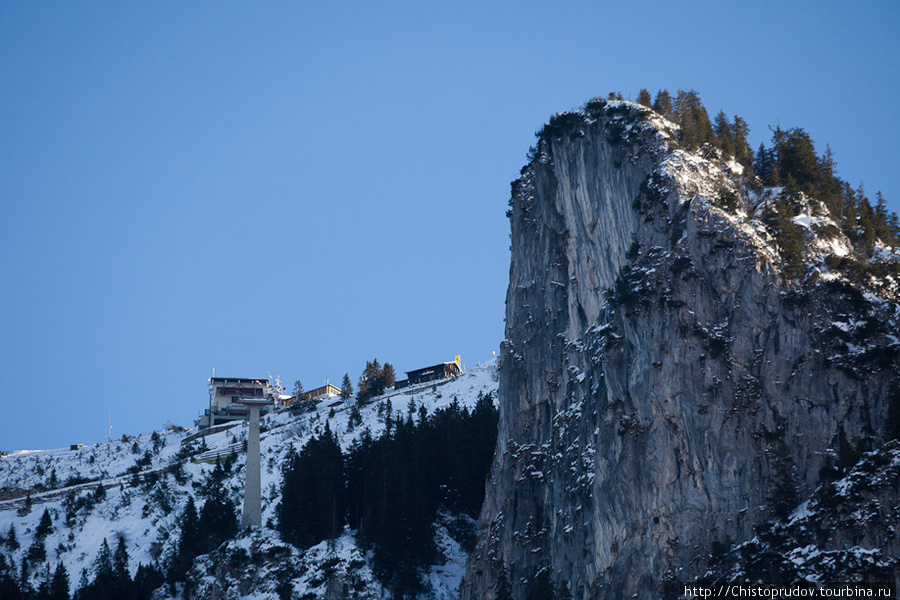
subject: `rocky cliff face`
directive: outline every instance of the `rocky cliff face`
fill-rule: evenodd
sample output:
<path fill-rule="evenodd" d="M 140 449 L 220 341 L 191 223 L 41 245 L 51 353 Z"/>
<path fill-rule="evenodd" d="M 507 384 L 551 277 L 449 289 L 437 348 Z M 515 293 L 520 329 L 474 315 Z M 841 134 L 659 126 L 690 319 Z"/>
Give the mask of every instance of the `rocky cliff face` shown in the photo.
<path fill-rule="evenodd" d="M 574 598 L 650 597 L 660 593 L 664 582 L 696 580 L 708 571 L 713 547 L 750 540 L 758 523 L 787 516 L 849 452 L 868 450 L 884 442 L 892 372 L 898 361 L 896 282 L 888 278 L 881 289 L 851 285 L 822 266 L 825 254 L 852 252 L 852 244 L 831 226 L 822 206 L 803 197 L 809 265 L 802 281 L 788 279 L 782 271 L 776 242 L 758 217 L 767 202 L 779 202 L 777 190 L 753 194 L 739 186 L 740 166 L 677 149 L 671 124 L 636 104 L 594 101 L 578 112 L 557 115 L 541 133 L 536 155 L 513 186 L 511 262 L 500 385 L 500 429 L 478 546 L 469 561 L 462 598 L 493 598 L 499 573 L 506 568 L 515 598 L 524 597 L 530 582 L 545 569 L 554 583 L 568 583 Z M 869 543 L 884 544 L 884 531 Z"/>

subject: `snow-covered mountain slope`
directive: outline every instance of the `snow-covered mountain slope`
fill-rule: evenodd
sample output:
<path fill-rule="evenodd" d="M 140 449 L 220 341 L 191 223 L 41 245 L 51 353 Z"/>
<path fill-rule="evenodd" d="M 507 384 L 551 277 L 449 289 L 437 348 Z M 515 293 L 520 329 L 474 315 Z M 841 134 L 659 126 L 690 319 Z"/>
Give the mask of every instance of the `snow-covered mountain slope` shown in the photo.
<path fill-rule="evenodd" d="M 237 452 L 234 464 L 222 485 L 238 508 L 242 505 L 245 455 L 241 451 L 247 436 L 246 423 L 183 443 L 196 432 L 181 430 L 161 431 L 74 450 L 63 449 L 12 453 L 0 458 L 0 555 L 20 573 L 25 572 L 32 587 L 39 585 L 59 562 L 65 567 L 74 592 L 84 569 L 90 574 L 104 540 L 114 549 L 120 537 L 125 540 L 132 576 L 140 565 L 165 564 L 180 536 L 179 519 L 190 497 L 195 499 L 214 467 L 215 458 Z M 304 414 L 284 408 L 262 419 L 263 523 L 271 526 L 277 521 L 276 510 L 280 499 L 283 464 L 290 450 L 299 451 L 310 438 L 322 432 L 327 422 L 346 452 L 365 429 L 377 437 L 384 429 L 385 411 L 405 417 L 408 410 L 423 406 L 431 413 L 456 401 L 462 406 L 473 407 L 481 394 L 497 397 L 497 360 L 492 360 L 451 379 L 386 392 L 360 410 L 361 424 L 350 425 L 352 400 L 329 399 Z M 265 571 L 267 553 L 277 556 L 277 577 L 257 577 L 251 586 L 244 574 L 236 575 L 234 590 L 240 589 L 240 597 L 277 598 L 276 585 L 293 585 L 299 597 L 328 597 L 330 587 L 352 579 L 369 598 L 383 595 L 350 531 L 332 544 L 320 544 L 303 553 L 281 542 L 276 532 L 265 528 L 230 542 L 217 552 L 229 556 L 232 571 L 238 573 L 244 561 L 256 571 Z M 456 597 L 466 556 L 440 526 L 437 543 L 448 563 L 435 566 L 429 576 L 438 598 Z M 212 585 L 228 588 L 228 573 L 211 576 L 203 570 L 216 562 L 214 557 L 200 557 L 193 568 L 195 590 Z M 43 540 L 44 559 L 28 559 L 36 542 Z M 37 534 L 45 510 L 53 525 L 47 534 Z M 284 580 L 290 563 L 294 577 Z M 12 529 L 16 543 L 9 541 Z"/>

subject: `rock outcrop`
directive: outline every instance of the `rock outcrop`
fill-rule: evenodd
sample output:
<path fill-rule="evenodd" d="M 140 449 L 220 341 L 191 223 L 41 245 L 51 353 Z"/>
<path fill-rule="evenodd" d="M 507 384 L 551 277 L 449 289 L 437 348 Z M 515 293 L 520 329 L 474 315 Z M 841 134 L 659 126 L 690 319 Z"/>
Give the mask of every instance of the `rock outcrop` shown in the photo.
<path fill-rule="evenodd" d="M 214 551 L 196 558 L 177 597 L 187 600 L 237 600 L 250 597 L 265 600 L 297 596 L 295 584 L 306 590 L 300 598 L 320 600 L 373 600 L 383 598 L 385 593 L 374 577 L 366 562 L 364 554 L 347 535 L 330 542 L 323 542 L 303 552 L 283 541 L 272 530 L 258 529 L 246 531 L 239 537 L 223 544 Z M 158 600 L 167 600 L 166 588 L 160 588 L 154 597 Z"/>
<path fill-rule="evenodd" d="M 753 194 L 741 188 L 740 167 L 707 148 L 708 158 L 678 148 L 674 126 L 647 109 L 630 103 L 593 101 L 580 111 L 556 115 L 541 133 L 534 157 L 513 186 L 511 205 L 511 261 L 500 384 L 500 428 L 477 549 L 470 555 L 462 598 L 493 598 L 500 572 L 507 573 L 515 598 L 524 597 L 530 583 L 544 570 L 555 584 L 567 583 L 575 599 L 658 597 L 666 582 L 698 580 L 707 570 L 713 546 L 750 541 L 758 524 L 787 516 L 849 452 L 873 449 L 887 440 L 888 398 L 898 362 L 896 283 L 891 280 L 876 295 L 820 268 L 827 250 L 853 246 L 838 232 L 816 227 L 816 217 L 802 222 L 809 241 L 807 273 L 798 281 L 783 272 L 777 244 L 757 215 L 767 202 L 778 202 L 778 190 Z M 803 198 L 821 223 L 829 219 L 822 206 Z"/>

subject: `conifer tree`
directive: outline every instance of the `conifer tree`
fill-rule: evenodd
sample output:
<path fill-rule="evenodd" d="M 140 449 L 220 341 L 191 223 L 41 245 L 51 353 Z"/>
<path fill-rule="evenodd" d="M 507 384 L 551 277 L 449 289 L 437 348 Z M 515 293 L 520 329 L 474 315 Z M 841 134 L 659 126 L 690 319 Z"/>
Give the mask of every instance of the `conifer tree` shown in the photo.
<path fill-rule="evenodd" d="M 341 391 L 341 395 L 342 399 L 347 400 L 352 396 L 353 392 L 353 388 L 350 377 L 349 378 L 349 373 L 345 373 L 342 382 Z"/>
<path fill-rule="evenodd" d="M 896 233 L 896 229 L 891 227 L 892 220 L 896 222 L 896 214 L 892 215 L 887 208 L 887 203 L 880 191 L 876 191 L 876 204 L 873 211 L 873 219 L 876 236 L 885 244 L 893 245 L 899 243 Z"/>
<path fill-rule="evenodd" d="M 38 525 L 35 530 L 35 535 L 39 538 L 43 539 L 53 531 L 53 523 L 47 508 L 45 509 Z"/>
<path fill-rule="evenodd" d="M 687 91 L 679 90 L 674 105 L 674 114 L 676 121 L 681 127 L 681 141 L 690 150 L 694 150 L 707 143 L 716 144 L 716 138 L 706 110 L 701 101 L 698 93 L 694 90 Z"/>
<path fill-rule="evenodd" d="M 888 217 L 888 227 L 892 234 L 892 244 L 895 246 L 900 246 L 900 220 L 896 212 L 891 212 Z"/>
<path fill-rule="evenodd" d="M 119 537 L 117 547 L 113 557 L 113 577 L 116 589 L 120 597 L 127 597 L 131 595 L 131 586 L 132 582 L 129 570 L 129 558 L 126 543 L 124 537 Z"/>
<path fill-rule="evenodd" d="M 346 516 L 346 491 L 344 479 L 344 461 L 337 439 L 330 429 L 330 424 L 326 423 L 325 429 L 319 437 L 310 439 L 299 454 L 292 452 L 285 467 L 282 489 L 282 502 L 279 508 L 279 529 L 284 540 L 301 548 L 307 548 L 324 540 L 337 538 L 342 532 Z"/>
<path fill-rule="evenodd" d="M 194 557 L 200 554 L 200 548 L 199 544 L 201 535 L 198 517 L 194 500 L 191 495 L 179 520 L 181 532 L 175 552 L 170 561 L 168 571 L 168 579 L 172 582 L 181 580 L 190 567 Z"/>
<path fill-rule="evenodd" d="M 735 142 L 731 125 L 723 111 L 719 111 L 715 118 L 714 127 L 718 145 L 725 158 L 735 156 Z"/>
<path fill-rule="evenodd" d="M 94 562 L 94 570 L 96 574 L 100 574 L 106 576 L 111 576 L 114 571 L 113 567 L 112 554 L 108 544 L 107 538 L 104 538 L 97 556 Z"/>
<path fill-rule="evenodd" d="M 6 539 L 6 544 L 10 551 L 14 552 L 19 549 L 20 545 L 17 539 L 15 528 L 13 524 L 11 524 L 7 534 Z"/>
<path fill-rule="evenodd" d="M 30 597 L 32 590 L 28 580 L 29 572 L 29 561 L 26 559 L 22 561 L 20 573 L 18 580 L 22 595 L 26 597 Z"/>
<path fill-rule="evenodd" d="M 81 572 L 78 587 L 73 596 L 73 600 L 90 600 L 91 589 L 87 574 L 87 569 L 83 568 Z"/>
<path fill-rule="evenodd" d="M 69 580 L 67 572 L 62 562 L 58 562 L 49 586 L 48 600 L 69 600 Z"/>
<path fill-rule="evenodd" d="M 106 491 L 102 483 L 98 483 L 98 485 L 94 493 L 93 497 L 93 501 L 95 504 L 104 501 L 106 497 Z"/>
<path fill-rule="evenodd" d="M 360 402 L 365 402 L 374 395 L 370 389 L 370 387 L 373 383 L 374 378 L 377 374 L 376 368 L 372 361 L 366 361 L 366 365 L 362 373 L 361 373 L 357 387 L 357 397 Z M 377 365 L 377 358 L 375 362 Z"/>
<path fill-rule="evenodd" d="M 830 145 L 826 145 L 826 149 L 823 154 L 820 160 L 820 171 L 825 178 L 830 179 L 834 178 L 836 173 L 836 166 L 833 152 L 830 147 Z"/>
<path fill-rule="evenodd" d="M 161 449 L 165 442 L 163 440 L 158 431 L 154 431 L 151 436 L 151 440 L 153 447 L 154 453 L 158 453 Z"/>
<path fill-rule="evenodd" d="M 11 563 L 8 563 L 4 554 L 0 554 L 0 598 L 12 600 L 24 600 L 24 596 L 16 578 L 15 569 Z"/>
<path fill-rule="evenodd" d="M 405 418 L 389 421 L 383 434 L 376 441 L 365 431 L 346 458 L 349 525 L 358 531 L 359 539 L 373 547 L 376 574 L 384 581 L 389 581 L 395 596 L 411 595 L 421 588 L 419 572 L 435 555 L 434 520 L 441 505 L 456 513 L 477 514 L 483 502 L 486 476 L 496 439 L 496 412 L 489 396 L 479 398 L 480 409 L 469 413 L 455 398 L 450 406 L 429 414 L 414 403 L 408 404 Z M 492 418 L 493 426 L 482 429 Z"/>
<path fill-rule="evenodd" d="M 513 600 L 511 587 L 506 566 L 504 564 L 500 570 L 495 588 L 495 600 Z"/>
<path fill-rule="evenodd" d="M 638 104 L 640 104 L 650 109 L 652 104 L 652 99 L 650 93 L 646 88 L 642 88 L 639 92 L 637 99 Z"/>
<path fill-rule="evenodd" d="M 379 418 L 387 430 L 390 430 L 392 422 L 393 410 L 391 398 L 384 400 L 379 407 Z"/>
<path fill-rule="evenodd" d="M 160 571 L 151 565 L 147 566 L 139 563 L 134 579 L 133 590 L 134 598 L 143 600 L 145 599 L 149 600 L 153 592 L 165 582 L 165 578 Z"/>
<path fill-rule="evenodd" d="M 862 184 L 860 184 L 860 188 L 857 194 L 857 203 L 856 203 L 858 214 L 857 220 L 859 232 L 858 240 L 861 244 L 864 251 L 867 256 L 871 256 L 874 250 L 876 238 L 877 237 L 875 224 L 874 213 L 868 199 L 863 195 Z"/>
<path fill-rule="evenodd" d="M 739 116 L 733 116 L 732 134 L 734 143 L 734 156 L 736 161 L 746 169 L 745 173 L 752 171 L 753 165 L 753 152 L 749 145 L 747 138 L 749 134 L 749 127 L 745 121 Z"/>
<path fill-rule="evenodd" d="M 202 495 L 205 500 L 198 517 L 198 524 L 200 532 L 198 554 L 205 554 L 215 549 L 225 541 L 234 537 L 238 532 L 239 527 L 236 515 L 236 508 L 227 493 L 226 488 L 222 485 L 226 475 L 225 466 L 228 462 L 217 462 L 204 487 Z"/>
<path fill-rule="evenodd" d="M 372 361 L 367 361 L 366 366 L 360 377 L 359 383 L 357 387 L 357 400 L 365 404 L 374 397 L 383 394 L 385 389 L 393 385 L 394 371 L 392 365 L 387 363 L 382 367 L 377 358 Z M 390 377 L 390 384 L 387 383 Z"/>
<path fill-rule="evenodd" d="M 788 184 L 790 179 L 796 189 L 809 194 L 816 194 L 822 182 L 820 163 L 810 136 L 803 129 L 797 128 L 785 131 L 777 127 L 773 133 L 773 150 L 775 158 L 777 171 L 784 184 Z"/>
<path fill-rule="evenodd" d="M 765 186 L 778 186 L 780 182 L 772 153 L 772 151 L 766 149 L 765 145 L 761 143 L 756 154 L 756 160 L 754 165 L 754 169 L 757 175 Z"/>
<path fill-rule="evenodd" d="M 43 537 L 35 536 L 31 546 L 28 549 L 26 553 L 26 562 L 30 562 L 36 564 L 38 564 L 46 560 L 46 552 L 45 541 Z"/>
<path fill-rule="evenodd" d="M 396 378 L 394 369 L 391 364 L 386 362 L 383 367 L 382 371 L 382 375 L 384 383 L 384 388 L 392 388 L 395 383 L 395 378 Z"/>
<path fill-rule="evenodd" d="M 663 89 L 658 91 L 657 96 L 653 104 L 653 110 L 664 117 L 671 119 L 673 112 L 673 105 L 671 96 L 667 90 Z"/>
<path fill-rule="evenodd" d="M 358 403 L 354 403 L 350 410 L 350 415 L 348 419 L 348 431 L 352 431 L 358 426 L 362 424 L 362 418 L 360 408 Z"/>
<path fill-rule="evenodd" d="M 93 600 L 113 600 L 117 598 L 116 591 L 116 584 L 112 556 L 107 540 L 105 537 L 93 564 L 93 569 L 94 577 L 90 584 L 86 590 L 80 590 L 84 598 L 89 598 Z"/>
<path fill-rule="evenodd" d="M 782 203 L 773 206 L 769 206 L 763 216 L 763 222 L 773 231 L 783 263 L 783 273 L 790 278 L 796 278 L 802 275 L 804 271 L 806 244 L 804 234 L 800 227 L 793 222 L 790 207 L 786 204 Z"/>

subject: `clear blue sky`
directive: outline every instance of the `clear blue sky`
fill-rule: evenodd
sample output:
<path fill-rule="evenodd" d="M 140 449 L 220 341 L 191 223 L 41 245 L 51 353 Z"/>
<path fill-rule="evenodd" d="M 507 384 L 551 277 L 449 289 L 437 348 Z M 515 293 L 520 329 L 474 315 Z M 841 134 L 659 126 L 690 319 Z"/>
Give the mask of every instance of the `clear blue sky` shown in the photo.
<path fill-rule="evenodd" d="M 0 451 L 102 441 L 111 413 L 114 437 L 159 429 L 167 420 L 188 426 L 206 404 L 209 375 L 248 377 L 279 375 L 287 385 L 300 377 L 307 389 L 349 373 L 355 384 L 366 360 L 376 357 L 404 371 L 461 356 L 468 367 L 490 358 L 503 338 L 504 301 L 508 275 L 508 226 L 504 215 L 510 187 L 538 130 L 551 115 L 613 90 L 635 97 L 640 88 L 697 89 L 710 113 L 740 114 L 750 125 L 753 148 L 769 138 L 768 126 L 805 127 L 822 151 L 830 143 L 842 178 L 883 192 L 894 212 L 900 210 L 900 119 L 900 7 L 899 2 L 668 2 L 261 2 L 3 2 L 0 6 L 0 277 Z"/>

